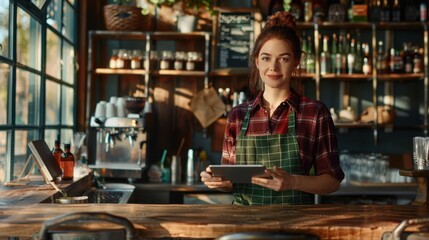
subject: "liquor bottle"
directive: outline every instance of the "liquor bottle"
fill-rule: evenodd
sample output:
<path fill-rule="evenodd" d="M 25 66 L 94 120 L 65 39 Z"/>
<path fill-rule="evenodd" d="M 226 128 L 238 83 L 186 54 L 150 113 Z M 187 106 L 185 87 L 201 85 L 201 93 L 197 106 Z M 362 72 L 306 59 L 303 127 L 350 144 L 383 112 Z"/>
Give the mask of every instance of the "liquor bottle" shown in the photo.
<path fill-rule="evenodd" d="M 422 58 L 423 48 L 414 47 L 413 65 L 413 73 L 422 73 L 423 69 L 423 63 Z"/>
<path fill-rule="evenodd" d="M 336 71 L 338 67 L 337 66 L 337 59 L 336 59 L 338 51 L 337 48 L 338 41 L 337 39 L 337 35 L 334 33 L 332 37 L 331 46 L 331 57 L 330 55 L 331 63 L 331 68 L 330 72 L 333 73 L 337 73 Z"/>
<path fill-rule="evenodd" d="M 308 73 L 315 73 L 315 69 L 314 54 L 313 42 L 311 36 L 307 36 L 308 47 L 308 51 L 306 61 L 306 69 Z"/>
<path fill-rule="evenodd" d="M 343 43 L 343 36 L 341 35 L 340 34 L 338 42 L 338 46 L 337 53 L 335 57 L 335 72 L 336 74 L 340 74 L 343 73 L 342 70 L 342 61 Z"/>
<path fill-rule="evenodd" d="M 413 57 L 414 53 L 411 50 L 411 43 L 403 43 L 403 56 L 404 72 L 407 73 L 412 73 L 413 71 Z"/>
<path fill-rule="evenodd" d="M 324 21 L 326 16 L 325 12 L 326 10 L 324 3 L 324 1 L 320 0 L 313 0 L 313 22 L 318 23 L 320 23 Z"/>
<path fill-rule="evenodd" d="M 59 166 L 61 166 L 61 159 L 63 152 L 63 151 L 60 146 L 60 140 L 55 140 L 54 149 L 53 147 L 52 153 L 55 159 Z"/>
<path fill-rule="evenodd" d="M 380 18 L 382 22 L 389 22 L 390 20 L 390 10 L 389 1 L 387 0 L 383 0 L 383 2 L 381 6 Z"/>
<path fill-rule="evenodd" d="M 372 62 L 369 53 L 369 44 L 367 43 L 363 43 L 362 46 L 364 54 L 363 60 L 362 73 L 366 75 L 371 73 L 372 71 Z"/>
<path fill-rule="evenodd" d="M 420 3 L 419 9 L 420 11 L 419 10 L 420 21 L 422 22 L 426 22 L 427 20 L 427 0 L 421 0 Z"/>
<path fill-rule="evenodd" d="M 305 31 L 303 31 L 302 36 L 302 52 L 301 57 L 300 68 L 302 73 L 306 73 L 307 72 L 306 65 L 306 59 L 309 51 L 308 48 L 307 37 Z"/>
<path fill-rule="evenodd" d="M 341 73 L 347 73 L 347 60 L 348 46 L 349 46 L 347 42 L 347 37 L 343 35 L 340 35 L 341 49 L 340 47 L 341 55 Z"/>
<path fill-rule="evenodd" d="M 311 0 L 304 0 L 304 21 L 307 22 L 311 22 L 313 18 L 313 5 Z"/>
<path fill-rule="evenodd" d="M 291 14 L 295 19 L 295 21 L 302 21 L 303 15 L 303 9 L 302 2 L 299 0 L 292 0 L 292 2 L 290 4 L 290 9 L 289 11 Z"/>
<path fill-rule="evenodd" d="M 348 70 L 348 74 L 352 74 L 355 73 L 354 70 L 354 66 L 356 58 L 356 52 L 355 39 L 351 39 L 350 48 L 350 50 L 347 55 L 347 62 Z"/>
<path fill-rule="evenodd" d="M 326 34 L 323 38 L 323 46 L 322 51 L 320 55 L 320 69 L 321 74 L 326 74 L 330 72 L 330 56 L 331 56 L 329 52 L 328 45 L 329 38 Z"/>
<path fill-rule="evenodd" d="M 356 51 L 354 64 L 353 67 L 353 73 L 362 73 L 363 59 L 362 46 L 359 40 L 359 37 L 358 37 L 355 43 L 356 43 L 355 50 Z"/>
<path fill-rule="evenodd" d="M 63 170 L 63 174 L 62 179 L 65 180 L 72 180 L 74 176 L 74 157 L 72 153 L 70 151 L 70 144 L 64 144 L 64 153 L 62 154 L 61 161 L 61 165 Z"/>
<path fill-rule="evenodd" d="M 369 16 L 369 20 L 372 22 L 379 22 L 381 19 L 381 0 L 370 0 L 369 7 L 368 6 Z"/>
<path fill-rule="evenodd" d="M 376 67 L 378 74 L 387 73 L 387 61 L 384 49 L 384 45 L 382 41 L 380 41 L 378 42 L 377 59 Z"/>
<path fill-rule="evenodd" d="M 400 5 L 399 0 L 394 0 L 394 3 L 392 7 L 392 20 L 393 22 L 397 22 L 401 21 L 401 9 Z"/>

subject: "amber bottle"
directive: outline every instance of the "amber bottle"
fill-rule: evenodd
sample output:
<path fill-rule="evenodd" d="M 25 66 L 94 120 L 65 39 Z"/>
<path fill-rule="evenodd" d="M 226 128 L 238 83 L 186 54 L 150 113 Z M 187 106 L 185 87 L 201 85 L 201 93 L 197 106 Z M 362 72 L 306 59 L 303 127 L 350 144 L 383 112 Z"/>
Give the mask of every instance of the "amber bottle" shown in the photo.
<path fill-rule="evenodd" d="M 64 153 L 62 154 L 61 161 L 61 167 L 63 170 L 63 175 L 62 179 L 65 180 L 72 180 L 74 176 L 74 157 L 72 153 L 70 151 L 70 144 L 64 144 Z"/>
<path fill-rule="evenodd" d="M 60 142 L 59 140 L 55 140 L 55 144 L 53 149 L 52 152 L 53 155 L 55 159 L 59 166 L 61 166 L 61 160 L 63 152 L 63 151 L 60 147 Z"/>

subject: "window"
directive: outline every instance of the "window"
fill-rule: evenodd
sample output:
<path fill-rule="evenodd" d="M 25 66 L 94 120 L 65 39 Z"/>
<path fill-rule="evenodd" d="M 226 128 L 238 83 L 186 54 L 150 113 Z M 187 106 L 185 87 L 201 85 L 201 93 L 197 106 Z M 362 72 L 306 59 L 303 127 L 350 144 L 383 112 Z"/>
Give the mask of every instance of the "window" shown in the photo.
<path fill-rule="evenodd" d="M 70 143 L 76 120 L 75 113 L 76 93 L 76 70 L 75 63 L 77 10 L 75 0 L 12 0 L 0 1 L 0 183 L 12 180 L 19 175 L 30 153 L 27 143 L 32 140 L 43 139 L 52 147 L 58 137 L 62 143 Z"/>

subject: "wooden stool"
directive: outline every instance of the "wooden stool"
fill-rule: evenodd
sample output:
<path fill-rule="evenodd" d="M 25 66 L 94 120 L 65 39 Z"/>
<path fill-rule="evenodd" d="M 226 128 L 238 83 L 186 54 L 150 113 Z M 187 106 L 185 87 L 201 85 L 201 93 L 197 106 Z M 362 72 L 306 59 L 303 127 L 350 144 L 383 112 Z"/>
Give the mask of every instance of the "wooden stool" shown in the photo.
<path fill-rule="evenodd" d="M 417 180 L 417 192 L 416 197 L 413 202 L 412 205 L 420 205 L 429 206 L 429 198 L 428 200 L 429 193 L 428 195 L 429 187 L 428 182 L 429 174 L 429 170 L 400 170 L 399 173 L 402 176 L 415 177 Z"/>

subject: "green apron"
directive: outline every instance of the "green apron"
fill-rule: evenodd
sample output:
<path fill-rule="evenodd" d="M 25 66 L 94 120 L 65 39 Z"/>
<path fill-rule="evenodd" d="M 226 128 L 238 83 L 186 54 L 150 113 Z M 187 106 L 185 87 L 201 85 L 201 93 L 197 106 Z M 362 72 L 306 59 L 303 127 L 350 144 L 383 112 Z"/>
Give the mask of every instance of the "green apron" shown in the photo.
<path fill-rule="evenodd" d="M 247 111 L 242 128 L 237 139 L 236 150 L 236 165 L 255 164 L 262 164 L 271 169 L 275 166 L 282 168 L 291 174 L 303 174 L 300 167 L 299 154 L 299 148 L 295 132 L 295 114 L 293 110 L 290 111 L 289 118 L 288 130 L 287 134 L 281 134 L 258 136 L 245 136 L 248 127 L 252 105 L 250 105 Z M 253 184 L 233 184 L 233 188 L 234 204 L 245 205 L 258 205 L 281 204 L 314 204 L 314 195 L 309 193 L 295 190 L 280 191 L 276 191 L 260 186 Z"/>

